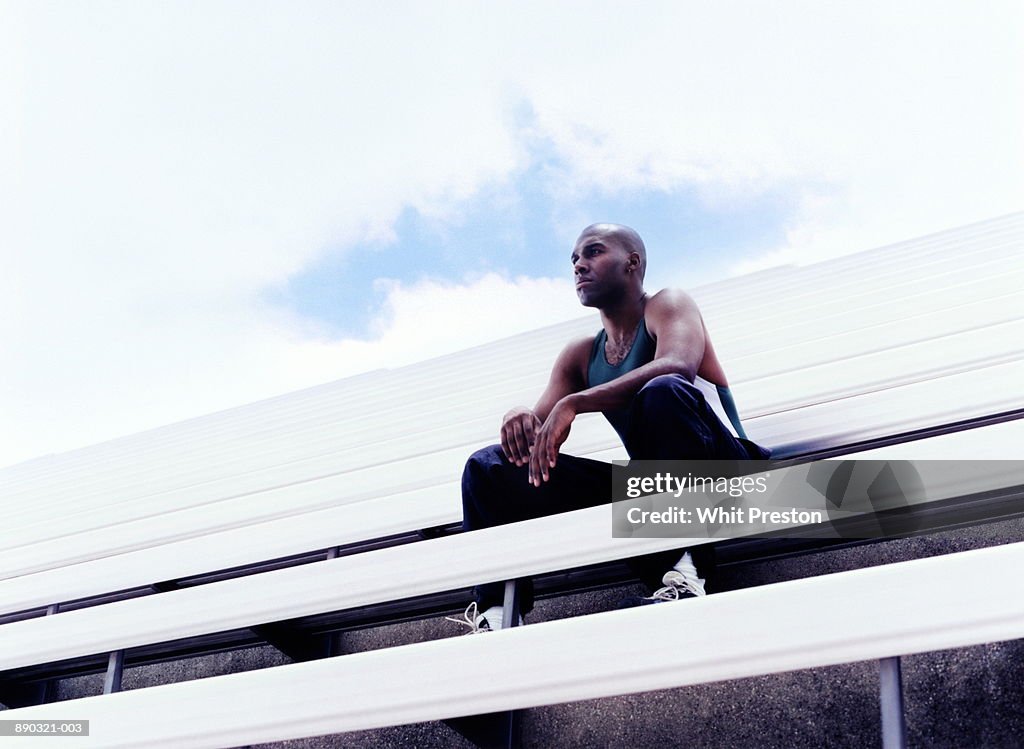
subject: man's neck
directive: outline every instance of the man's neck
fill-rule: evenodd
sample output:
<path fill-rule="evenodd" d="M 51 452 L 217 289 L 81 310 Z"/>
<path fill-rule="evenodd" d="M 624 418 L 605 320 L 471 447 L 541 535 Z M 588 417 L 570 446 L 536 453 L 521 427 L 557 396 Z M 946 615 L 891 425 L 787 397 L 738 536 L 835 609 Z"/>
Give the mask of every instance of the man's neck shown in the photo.
<path fill-rule="evenodd" d="M 632 336 L 644 315 L 647 298 L 646 293 L 642 289 L 624 296 L 620 301 L 613 305 L 600 310 L 603 327 L 609 339 L 614 342 L 620 342 Z"/>

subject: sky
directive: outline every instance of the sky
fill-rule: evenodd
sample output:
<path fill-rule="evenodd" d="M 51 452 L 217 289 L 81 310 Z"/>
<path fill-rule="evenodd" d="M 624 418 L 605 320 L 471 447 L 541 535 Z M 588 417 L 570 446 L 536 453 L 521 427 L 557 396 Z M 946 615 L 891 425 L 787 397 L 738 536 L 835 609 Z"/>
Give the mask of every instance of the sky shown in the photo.
<path fill-rule="evenodd" d="M 785 263 L 805 264 L 1024 209 L 1023 10 L 1019 2 L 494 2 L 0 2 L 0 424 L 0 467 L 383 367 L 394 367 L 585 314 L 572 291 L 569 253 L 580 228 L 599 220 L 630 224 L 644 236 L 650 253 L 649 288 L 696 285 Z"/>

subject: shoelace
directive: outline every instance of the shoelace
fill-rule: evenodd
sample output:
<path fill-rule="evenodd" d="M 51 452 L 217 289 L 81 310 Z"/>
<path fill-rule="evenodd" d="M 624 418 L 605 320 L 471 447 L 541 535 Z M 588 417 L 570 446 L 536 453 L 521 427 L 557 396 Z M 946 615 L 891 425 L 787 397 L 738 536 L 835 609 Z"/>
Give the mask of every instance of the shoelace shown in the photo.
<path fill-rule="evenodd" d="M 674 586 L 699 597 L 706 595 L 704 588 L 704 579 L 694 576 L 696 575 L 683 573 L 677 570 L 673 570 L 665 575 L 664 583 Z"/>
<path fill-rule="evenodd" d="M 461 618 L 459 617 L 445 617 L 445 619 L 461 625 L 468 626 L 470 631 L 465 634 L 477 634 L 490 631 L 490 628 L 486 621 L 479 617 L 477 603 L 474 601 L 468 605 Z"/>
<path fill-rule="evenodd" d="M 660 600 L 667 601 L 680 599 L 682 593 L 687 593 L 699 597 L 706 595 L 703 585 L 704 581 L 700 578 L 696 578 L 682 573 L 677 570 L 673 570 L 665 574 L 663 581 L 668 584 L 653 593 L 647 600 Z"/>
<path fill-rule="evenodd" d="M 663 600 L 667 601 L 674 600 L 678 600 L 680 596 L 679 592 L 679 588 L 673 585 L 667 585 L 655 591 L 652 595 L 648 597 L 648 600 Z"/>

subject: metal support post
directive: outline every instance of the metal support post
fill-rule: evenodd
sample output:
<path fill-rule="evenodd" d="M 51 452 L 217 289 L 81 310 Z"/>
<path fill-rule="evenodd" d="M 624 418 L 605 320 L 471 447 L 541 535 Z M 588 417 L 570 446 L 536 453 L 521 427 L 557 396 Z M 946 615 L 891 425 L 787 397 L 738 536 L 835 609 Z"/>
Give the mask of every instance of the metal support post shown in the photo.
<path fill-rule="evenodd" d="M 55 701 L 57 697 L 57 692 L 58 680 L 54 679 L 49 679 L 44 683 L 42 697 L 43 703 L 49 703 Z M 59 612 L 60 604 L 52 604 L 47 607 L 46 615 L 49 616 L 55 615 Z"/>
<path fill-rule="evenodd" d="M 505 628 L 518 626 L 520 614 L 520 605 L 519 586 L 515 580 L 505 581 L 504 594 L 503 619 L 504 626 Z"/>
<path fill-rule="evenodd" d="M 882 738 L 883 749 L 906 749 L 906 732 L 902 688 L 901 663 L 899 657 L 891 657 L 879 660 L 880 672 L 880 695 Z"/>
<path fill-rule="evenodd" d="M 327 657 L 332 657 L 343 653 L 342 642 L 342 632 L 333 632 L 328 634 L 327 647 Z M 338 558 L 340 549 L 336 546 L 327 549 L 326 559 L 329 560 Z"/>
<path fill-rule="evenodd" d="M 521 745 L 521 712 L 517 710 L 506 711 L 447 719 L 443 722 L 482 749 L 518 749 Z M 520 604 L 519 586 L 515 580 L 505 581 L 504 592 L 503 620 L 504 628 L 519 626 Z"/>
<path fill-rule="evenodd" d="M 124 650 L 118 650 L 110 653 L 107 670 L 105 675 L 103 693 L 107 694 L 121 691 L 121 687 L 124 659 Z"/>

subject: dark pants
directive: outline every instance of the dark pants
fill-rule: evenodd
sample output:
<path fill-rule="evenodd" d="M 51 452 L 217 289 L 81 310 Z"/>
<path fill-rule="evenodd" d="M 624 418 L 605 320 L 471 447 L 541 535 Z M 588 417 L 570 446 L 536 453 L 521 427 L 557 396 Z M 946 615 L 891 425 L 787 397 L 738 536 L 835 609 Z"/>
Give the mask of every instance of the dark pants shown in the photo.
<path fill-rule="evenodd" d="M 463 529 L 469 531 L 609 503 L 611 493 L 611 464 L 560 453 L 549 480 L 536 488 L 527 482 L 528 468 L 515 466 L 506 459 L 499 444 L 476 451 L 467 462 L 462 479 L 463 511 Z M 632 459 L 653 460 L 721 460 L 766 458 L 768 453 L 754 443 L 734 437 L 721 422 L 699 390 L 680 375 L 663 375 L 650 380 L 634 397 L 630 407 L 630 425 L 624 439 L 626 450 Z M 682 549 L 636 557 L 628 562 L 640 579 L 652 589 L 660 585 L 661 576 L 681 557 Z M 480 611 L 503 602 L 503 583 L 480 584 L 474 591 Z M 701 545 L 690 550 L 699 574 L 710 581 L 714 571 L 713 548 Z M 533 591 L 529 579 L 523 579 L 520 588 L 522 612 L 529 612 L 533 605 Z"/>

